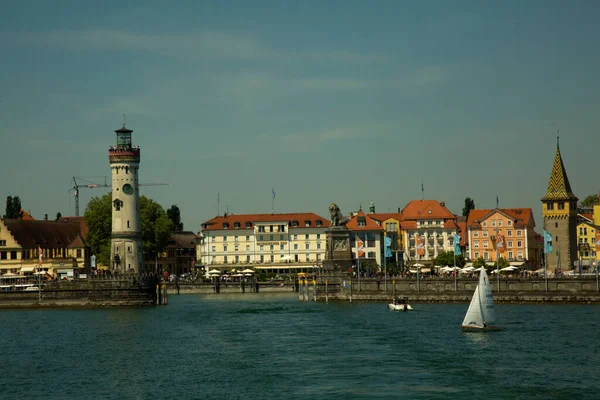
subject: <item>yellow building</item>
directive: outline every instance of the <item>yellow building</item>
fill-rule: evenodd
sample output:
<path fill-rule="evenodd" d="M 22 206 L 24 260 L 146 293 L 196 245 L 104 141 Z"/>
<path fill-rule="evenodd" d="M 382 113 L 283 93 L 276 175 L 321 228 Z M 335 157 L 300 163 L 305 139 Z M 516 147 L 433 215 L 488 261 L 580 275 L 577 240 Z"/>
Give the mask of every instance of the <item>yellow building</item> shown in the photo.
<path fill-rule="evenodd" d="M 401 212 L 395 213 L 376 213 L 373 204 L 372 207 L 372 211 L 369 212 L 368 216 L 379 224 L 383 228 L 384 236 L 389 237 L 392 241 L 391 249 L 392 253 L 392 257 L 387 259 L 387 263 L 394 264 L 402 263 L 404 251 L 403 234 L 402 236 L 401 225 L 403 218 Z"/>
<path fill-rule="evenodd" d="M 0 272 L 1 278 L 18 275 L 32 275 L 37 271 L 39 260 L 39 249 L 42 253 L 42 270 L 55 277 L 62 275 L 72 274 L 74 270 L 87 271 L 89 267 L 90 255 L 90 249 L 81 234 L 81 224 L 77 221 L 71 222 L 59 221 L 2 219 L 0 223 Z"/>
<path fill-rule="evenodd" d="M 600 245 L 596 244 L 600 239 L 600 216 L 600 205 L 595 205 L 592 213 L 585 213 L 583 212 L 578 214 L 577 235 L 578 260 L 574 262 L 576 269 L 577 269 L 581 260 L 582 270 L 593 269 L 595 261 L 597 265 L 600 260 Z"/>

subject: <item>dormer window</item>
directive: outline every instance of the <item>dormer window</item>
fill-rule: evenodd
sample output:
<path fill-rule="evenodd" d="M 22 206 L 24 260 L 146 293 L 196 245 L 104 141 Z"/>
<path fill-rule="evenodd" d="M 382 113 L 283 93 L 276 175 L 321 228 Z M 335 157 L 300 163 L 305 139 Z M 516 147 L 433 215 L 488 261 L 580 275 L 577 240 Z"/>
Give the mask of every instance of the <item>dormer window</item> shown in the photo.
<path fill-rule="evenodd" d="M 366 218 L 363 216 L 359 216 L 357 219 L 357 224 L 359 227 L 363 227 L 366 226 Z"/>
<path fill-rule="evenodd" d="M 321 220 L 317 220 L 316 222 L 316 226 L 319 227 L 323 226 L 322 225 L 322 221 Z"/>
<path fill-rule="evenodd" d="M 309 227 L 311 226 L 311 222 L 310 220 L 306 220 L 305 223 L 305 227 Z"/>
<path fill-rule="evenodd" d="M 223 223 L 222 226 L 223 229 L 228 229 L 229 227 L 229 223 Z"/>
<path fill-rule="evenodd" d="M 246 228 L 251 228 L 252 226 L 251 222 L 246 222 L 245 225 Z"/>
<path fill-rule="evenodd" d="M 292 226 L 294 227 L 298 227 L 299 224 L 298 221 L 294 220 L 293 222 L 292 220 Z"/>
<path fill-rule="evenodd" d="M 239 229 L 240 227 L 240 223 L 238 222 L 234 222 L 234 229 Z"/>

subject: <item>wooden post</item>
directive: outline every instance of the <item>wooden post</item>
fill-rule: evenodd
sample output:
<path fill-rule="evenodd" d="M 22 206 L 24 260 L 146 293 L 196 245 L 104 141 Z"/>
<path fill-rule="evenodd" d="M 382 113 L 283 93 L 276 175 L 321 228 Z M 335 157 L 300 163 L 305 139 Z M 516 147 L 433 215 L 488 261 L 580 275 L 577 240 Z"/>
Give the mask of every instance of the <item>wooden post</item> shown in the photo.
<path fill-rule="evenodd" d="M 167 289 L 167 285 L 165 282 L 163 285 L 163 295 L 164 299 L 163 303 L 164 305 L 168 305 L 168 298 Z"/>
<path fill-rule="evenodd" d="M 350 292 L 349 301 L 351 304 L 352 300 L 352 279 L 350 279 L 349 284 Z"/>
<path fill-rule="evenodd" d="M 327 304 L 328 301 L 328 280 L 326 280 L 325 283 L 325 298 Z"/>
<path fill-rule="evenodd" d="M 302 301 L 303 299 L 303 293 L 302 280 L 300 279 L 298 279 L 298 285 L 299 301 Z"/>
<path fill-rule="evenodd" d="M 313 301 L 316 302 L 317 300 L 317 289 L 316 282 L 313 278 Z"/>

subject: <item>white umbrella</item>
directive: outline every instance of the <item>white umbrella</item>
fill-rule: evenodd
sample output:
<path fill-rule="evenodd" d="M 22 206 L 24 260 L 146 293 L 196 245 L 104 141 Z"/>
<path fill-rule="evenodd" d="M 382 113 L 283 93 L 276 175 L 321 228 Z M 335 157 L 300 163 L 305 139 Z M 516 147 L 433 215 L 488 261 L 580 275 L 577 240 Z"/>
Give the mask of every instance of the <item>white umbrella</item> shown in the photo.
<path fill-rule="evenodd" d="M 412 266 L 416 267 L 422 267 L 425 265 L 418 263 L 417 263 Z"/>
<path fill-rule="evenodd" d="M 215 269 L 211 270 L 210 269 L 209 274 L 220 274 L 220 271 Z"/>
<path fill-rule="evenodd" d="M 246 269 L 240 272 L 243 272 L 241 273 L 248 274 L 248 273 L 251 274 L 255 272 L 255 271 L 251 269 Z"/>

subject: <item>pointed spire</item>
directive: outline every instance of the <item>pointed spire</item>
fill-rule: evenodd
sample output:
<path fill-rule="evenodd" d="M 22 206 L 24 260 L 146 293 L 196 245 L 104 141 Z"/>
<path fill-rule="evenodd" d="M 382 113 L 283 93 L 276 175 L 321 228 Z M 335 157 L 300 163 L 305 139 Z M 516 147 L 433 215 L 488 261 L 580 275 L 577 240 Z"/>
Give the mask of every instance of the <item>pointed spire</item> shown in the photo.
<path fill-rule="evenodd" d="M 573 194 L 563 162 L 559 145 L 559 136 L 557 136 L 557 148 L 555 158 L 551 175 L 546 195 L 540 200 L 547 201 L 556 200 L 561 201 L 578 200 L 578 198 Z"/>

